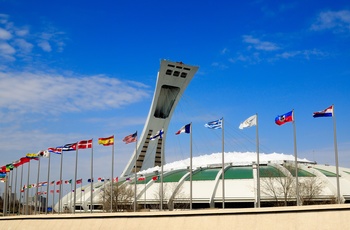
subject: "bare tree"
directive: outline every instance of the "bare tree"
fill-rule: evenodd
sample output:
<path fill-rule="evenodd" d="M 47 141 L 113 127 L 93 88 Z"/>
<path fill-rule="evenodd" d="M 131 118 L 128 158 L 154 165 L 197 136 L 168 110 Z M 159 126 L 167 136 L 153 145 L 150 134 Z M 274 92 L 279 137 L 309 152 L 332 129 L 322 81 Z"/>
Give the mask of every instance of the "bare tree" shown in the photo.
<path fill-rule="evenodd" d="M 112 211 L 116 212 L 117 211 L 128 211 L 132 210 L 132 205 L 134 194 L 132 187 L 127 184 L 117 185 L 119 184 L 113 184 L 113 188 L 112 207 Z M 103 205 L 103 210 L 107 211 L 111 209 L 111 183 L 108 185 L 104 186 L 104 188 L 102 188 L 102 192 L 100 196 L 100 201 Z"/>
<path fill-rule="evenodd" d="M 283 202 L 284 206 L 287 206 L 291 198 L 295 193 L 294 194 L 295 186 L 295 178 L 289 173 L 284 174 L 281 170 L 277 169 L 276 171 L 268 171 L 264 172 L 265 176 L 261 178 L 261 192 L 266 195 L 269 196 L 273 197 L 274 200 L 276 205 L 279 205 L 281 197 L 282 199 L 283 197 Z M 290 165 L 285 165 L 286 168 L 291 167 Z"/>
<path fill-rule="evenodd" d="M 312 204 L 315 202 L 315 198 L 317 198 L 321 193 L 324 188 L 324 185 L 322 181 L 316 177 L 307 177 L 309 178 L 305 178 L 302 182 L 299 183 L 299 196 L 302 203 L 308 205 L 308 204 Z"/>

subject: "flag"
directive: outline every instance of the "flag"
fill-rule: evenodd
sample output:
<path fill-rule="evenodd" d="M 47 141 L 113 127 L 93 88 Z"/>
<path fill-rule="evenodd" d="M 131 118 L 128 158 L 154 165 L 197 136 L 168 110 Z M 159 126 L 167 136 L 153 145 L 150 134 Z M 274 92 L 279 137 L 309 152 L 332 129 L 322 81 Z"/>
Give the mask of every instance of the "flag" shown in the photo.
<path fill-rule="evenodd" d="M 132 182 L 131 181 L 130 177 L 129 176 L 127 179 L 126 177 L 126 181 Z"/>
<path fill-rule="evenodd" d="M 61 154 L 62 152 L 62 148 L 64 147 L 58 147 L 54 148 L 48 148 L 48 150 L 50 153 Z"/>
<path fill-rule="evenodd" d="M 248 118 L 242 123 L 240 124 L 239 129 L 241 129 L 249 127 L 256 126 L 257 122 L 257 115 L 254 115 Z"/>
<path fill-rule="evenodd" d="M 57 191 L 56 189 L 56 193 L 59 193 L 60 192 L 59 188 Z"/>
<path fill-rule="evenodd" d="M 85 192 L 85 189 L 81 189 L 81 192 Z"/>
<path fill-rule="evenodd" d="M 333 115 L 333 105 L 329 107 L 322 111 L 316 112 L 313 113 L 313 117 L 315 118 L 320 117 L 332 117 Z"/>
<path fill-rule="evenodd" d="M 98 178 L 99 183 L 100 182 L 104 182 L 105 179 L 103 178 Z"/>
<path fill-rule="evenodd" d="M 288 122 L 292 122 L 294 120 L 293 115 L 293 111 L 291 111 L 289 112 L 284 114 L 276 117 L 275 119 L 275 123 L 278 125 L 282 125 Z"/>
<path fill-rule="evenodd" d="M 175 134 L 176 135 L 178 135 L 182 133 L 190 133 L 191 131 L 191 124 L 188 124 L 184 126 L 178 130 Z"/>
<path fill-rule="evenodd" d="M 14 169 L 14 165 L 11 163 L 6 165 L 6 170 L 12 171 Z"/>
<path fill-rule="evenodd" d="M 70 180 L 65 180 L 64 184 L 65 183 L 66 184 L 71 184 L 72 183 L 72 179 Z"/>
<path fill-rule="evenodd" d="M 122 141 L 126 143 L 124 144 L 130 144 L 128 143 L 136 142 L 137 140 L 137 132 L 134 133 L 129 135 L 125 137 L 124 137 Z"/>
<path fill-rule="evenodd" d="M 139 178 L 138 176 L 138 181 L 143 181 L 147 178 L 143 175 L 142 174 Z"/>
<path fill-rule="evenodd" d="M 90 183 L 93 182 L 93 179 L 90 178 L 86 181 Z"/>
<path fill-rule="evenodd" d="M 117 177 L 113 179 L 113 182 L 118 182 L 118 177 Z"/>
<path fill-rule="evenodd" d="M 43 157 L 48 158 L 49 156 L 49 151 L 47 150 L 41 150 L 43 151 L 39 151 L 38 154 L 39 157 Z"/>
<path fill-rule="evenodd" d="M 206 127 L 212 129 L 221 129 L 222 127 L 222 117 L 221 119 L 209 122 L 204 125 Z"/>
<path fill-rule="evenodd" d="M 50 184 L 50 185 L 54 185 L 55 183 L 55 181 L 51 181 Z"/>
<path fill-rule="evenodd" d="M 150 140 L 160 139 L 164 138 L 163 137 L 164 132 L 163 129 L 160 130 L 156 133 L 157 134 L 151 137 L 150 136 Z"/>
<path fill-rule="evenodd" d="M 28 158 L 33 159 L 38 158 L 38 153 L 27 153 L 26 156 Z"/>
<path fill-rule="evenodd" d="M 85 140 L 79 141 L 77 145 L 78 149 L 83 149 L 92 148 L 92 139 L 90 140 Z"/>
<path fill-rule="evenodd" d="M 109 137 L 103 138 L 98 138 L 98 144 L 100 144 L 104 146 L 109 146 L 114 144 L 114 135 Z"/>
<path fill-rule="evenodd" d="M 82 179 L 78 179 L 77 181 L 76 179 L 76 184 L 81 184 L 82 183 Z"/>
<path fill-rule="evenodd" d="M 54 193 L 54 190 L 50 190 L 50 193 Z"/>
<path fill-rule="evenodd" d="M 157 181 L 159 178 L 159 176 L 153 176 L 152 179 L 153 181 Z"/>
<path fill-rule="evenodd" d="M 64 151 L 72 151 L 76 150 L 77 144 L 78 143 L 70 143 L 72 144 L 67 144 L 61 147 L 57 147 L 57 148 L 61 148 L 63 152 Z"/>
<path fill-rule="evenodd" d="M 56 185 L 60 185 L 62 182 L 62 180 L 59 181 L 58 182 L 57 180 Z"/>
<path fill-rule="evenodd" d="M 42 182 L 41 185 L 43 186 L 47 186 L 48 182 Z"/>

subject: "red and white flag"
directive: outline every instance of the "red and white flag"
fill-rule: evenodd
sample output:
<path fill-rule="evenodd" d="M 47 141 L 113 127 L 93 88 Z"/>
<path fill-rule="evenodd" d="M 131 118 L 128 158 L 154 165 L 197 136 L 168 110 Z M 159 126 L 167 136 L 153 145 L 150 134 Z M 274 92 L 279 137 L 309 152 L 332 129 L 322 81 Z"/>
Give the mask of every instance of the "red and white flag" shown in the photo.
<path fill-rule="evenodd" d="M 83 149 L 92 148 L 92 139 L 90 140 L 85 140 L 79 141 L 77 145 L 78 149 Z"/>

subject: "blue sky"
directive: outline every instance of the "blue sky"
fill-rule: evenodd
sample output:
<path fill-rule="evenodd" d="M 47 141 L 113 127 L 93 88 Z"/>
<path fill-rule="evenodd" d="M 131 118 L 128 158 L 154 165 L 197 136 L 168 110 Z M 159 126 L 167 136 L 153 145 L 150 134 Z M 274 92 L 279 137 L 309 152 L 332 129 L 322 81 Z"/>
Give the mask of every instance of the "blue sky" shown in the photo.
<path fill-rule="evenodd" d="M 177 1 L 172 3 L 161 1 L 102 1 L 98 2 L 74 1 L 10 1 L 0 0 L 0 144 L 1 166 L 14 161 L 28 153 L 81 140 L 94 138 L 94 177 L 110 177 L 111 148 L 96 145 L 98 138 L 115 135 L 115 175 L 119 175 L 130 158 L 134 145 L 126 145 L 121 141 L 123 137 L 136 131 L 142 132 L 151 102 L 161 58 L 199 66 L 199 70 L 187 89 L 176 110 L 169 127 L 166 148 L 166 162 L 188 158 L 188 135 L 172 135 L 182 126 L 193 121 L 193 154 L 197 156 L 221 151 L 221 131 L 205 129 L 203 123 L 223 117 L 225 121 L 225 151 L 255 151 L 255 128 L 238 130 L 239 123 L 255 113 L 259 115 L 260 152 L 293 154 L 293 128 L 291 123 L 280 126 L 274 124 L 275 117 L 294 109 L 295 113 L 298 157 L 334 165 L 333 124 L 331 118 L 312 118 L 312 113 L 334 104 L 336 114 L 339 161 L 341 166 L 350 167 L 349 119 L 350 109 L 350 3 L 346 1 L 226 1 Z M 90 150 L 80 150 L 79 155 L 78 178 L 90 178 Z M 64 180 L 74 178 L 75 153 L 64 155 Z M 58 179 L 59 165 L 59 155 L 52 156 L 52 179 Z M 41 170 L 41 182 L 46 179 L 47 161 L 43 158 Z M 32 183 L 36 181 L 34 169 Z"/>

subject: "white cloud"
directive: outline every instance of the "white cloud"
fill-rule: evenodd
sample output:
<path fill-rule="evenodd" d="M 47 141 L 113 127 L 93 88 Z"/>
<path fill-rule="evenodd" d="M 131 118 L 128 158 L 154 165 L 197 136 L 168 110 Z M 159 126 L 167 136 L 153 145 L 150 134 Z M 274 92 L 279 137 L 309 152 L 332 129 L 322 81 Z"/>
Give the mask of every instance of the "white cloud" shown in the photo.
<path fill-rule="evenodd" d="M 149 95 L 146 85 L 137 85 L 132 82 L 122 81 L 102 75 L 92 76 L 83 76 L 65 77 L 58 74 L 51 75 L 46 73 L 20 72 L 0 72 L 0 112 L 6 110 L 9 114 L 16 112 L 20 114 L 29 113 L 54 114 L 65 112 L 69 112 L 106 109 L 111 108 L 117 108 L 132 103 L 140 101 Z M 3 112 L 1 116 L 6 116 Z"/>
<path fill-rule="evenodd" d="M 324 30 L 332 30 L 337 33 L 342 32 L 350 32 L 350 11 L 346 10 L 341 10 L 343 11 L 331 11 L 321 12 L 318 16 L 315 23 L 311 25 L 311 30 L 317 31 Z"/>
<path fill-rule="evenodd" d="M 12 46 L 5 42 L 0 42 L 0 53 L 8 55 L 10 54 L 14 54 L 15 53 L 15 49 Z"/>
<path fill-rule="evenodd" d="M 38 41 L 38 46 L 42 48 L 43 51 L 47 52 L 51 52 L 52 50 L 51 46 L 48 41 L 44 40 L 39 42 Z"/>
<path fill-rule="evenodd" d="M 18 47 L 21 52 L 26 53 L 30 53 L 32 51 L 33 45 L 25 40 L 23 39 L 16 39 L 14 42 L 14 44 Z"/>
<path fill-rule="evenodd" d="M 2 28 L 0 28 L 0 39 L 3 40 L 8 40 L 12 38 L 12 36 L 10 32 Z"/>
<path fill-rule="evenodd" d="M 309 60 L 311 56 L 318 57 L 323 57 L 328 56 L 328 54 L 316 49 L 312 49 L 314 50 L 309 50 L 291 51 L 287 51 L 276 55 L 277 58 L 289 59 L 290 58 L 301 57 L 301 58 Z"/>
<path fill-rule="evenodd" d="M 244 35 L 243 38 L 243 42 L 246 43 L 250 44 L 253 46 L 248 46 L 249 49 L 253 47 L 254 48 L 257 50 L 270 51 L 272 51 L 280 49 L 275 43 L 270 42 L 266 41 L 262 41 L 250 35 Z"/>

